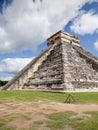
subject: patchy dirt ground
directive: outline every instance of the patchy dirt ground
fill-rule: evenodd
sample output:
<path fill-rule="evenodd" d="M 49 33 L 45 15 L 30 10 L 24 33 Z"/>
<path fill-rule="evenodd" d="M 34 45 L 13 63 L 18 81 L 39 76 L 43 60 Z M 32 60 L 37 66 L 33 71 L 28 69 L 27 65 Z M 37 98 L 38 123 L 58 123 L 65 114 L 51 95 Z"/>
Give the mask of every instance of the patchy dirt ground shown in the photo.
<path fill-rule="evenodd" d="M 12 102 L 0 104 L 0 118 L 12 116 L 15 117 L 17 117 L 12 120 L 11 122 L 10 120 L 10 125 L 17 127 L 17 130 L 21 128 L 23 128 L 23 126 L 28 129 L 31 124 L 36 121 L 40 121 L 45 120 L 45 114 L 49 114 L 57 112 L 70 111 L 72 111 L 78 113 L 78 117 L 79 116 L 89 117 L 91 115 L 85 115 L 84 112 L 93 111 L 98 111 L 98 105 L 92 104 L 88 105 L 74 104 L 68 104 L 52 102 L 45 103 L 45 102 L 40 101 L 38 102 Z M 42 129 L 44 128 L 40 128 L 40 130 Z M 72 118 L 74 118 L 73 116 Z"/>
<path fill-rule="evenodd" d="M 71 104 L 59 103 L 55 102 L 45 103 L 41 101 L 37 102 L 33 103 L 35 102 L 12 102 L 8 103 L 0 104 L 0 116 L 7 114 L 16 113 L 21 113 L 30 112 L 28 113 L 32 112 L 33 114 L 36 113 L 43 113 L 48 114 L 56 112 L 67 111 L 72 111 L 78 113 L 80 113 L 88 111 L 98 111 L 98 105 L 94 104 L 89 104 L 91 105 L 87 104 L 86 105 L 78 104 Z"/>

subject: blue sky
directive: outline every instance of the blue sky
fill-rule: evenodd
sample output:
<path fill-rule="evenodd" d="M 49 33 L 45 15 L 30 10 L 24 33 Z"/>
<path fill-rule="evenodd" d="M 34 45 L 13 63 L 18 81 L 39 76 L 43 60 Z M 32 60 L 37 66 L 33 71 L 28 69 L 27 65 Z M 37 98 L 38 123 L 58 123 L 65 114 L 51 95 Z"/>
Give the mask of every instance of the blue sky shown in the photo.
<path fill-rule="evenodd" d="M 98 57 L 98 0 L 74 0 L 70 1 L 66 0 L 34 0 L 0 0 L 0 79 L 5 80 L 11 79 L 14 75 L 37 55 L 45 48 L 46 48 L 46 39 L 50 36 L 56 32 L 60 30 L 63 30 L 74 35 L 78 36 L 81 42 L 81 46 L 91 53 L 95 56 Z"/>

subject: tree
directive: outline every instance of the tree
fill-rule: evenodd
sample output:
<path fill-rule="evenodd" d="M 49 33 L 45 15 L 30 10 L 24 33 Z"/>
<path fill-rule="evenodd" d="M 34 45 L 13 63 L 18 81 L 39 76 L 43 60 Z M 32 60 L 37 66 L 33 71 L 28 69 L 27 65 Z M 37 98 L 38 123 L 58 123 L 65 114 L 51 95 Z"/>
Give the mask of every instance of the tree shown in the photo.
<path fill-rule="evenodd" d="M 4 86 L 8 81 L 4 81 L 0 80 L 0 86 Z"/>

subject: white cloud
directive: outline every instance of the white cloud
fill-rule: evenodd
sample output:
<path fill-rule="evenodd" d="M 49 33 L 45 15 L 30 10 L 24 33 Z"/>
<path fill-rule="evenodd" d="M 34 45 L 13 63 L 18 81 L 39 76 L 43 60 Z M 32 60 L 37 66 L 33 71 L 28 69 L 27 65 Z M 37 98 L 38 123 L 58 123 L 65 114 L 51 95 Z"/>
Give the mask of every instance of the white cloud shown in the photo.
<path fill-rule="evenodd" d="M 53 33 L 63 28 L 70 20 L 76 16 L 79 9 L 87 2 L 93 2 L 97 0 L 90 0 L 92 1 L 86 0 L 70 0 L 72 1 L 64 0 L 44 0 L 41 2 L 38 0 L 34 3 L 33 4 L 32 0 L 13 0 L 12 4 L 6 8 L 3 9 L 3 14 L 0 14 L 0 53 L 4 53 L 14 51 L 26 49 L 30 49 L 35 50 L 35 49 L 39 43 L 40 44 L 43 41 L 49 36 Z"/>
<path fill-rule="evenodd" d="M 5 73 L 13 73 L 14 74 L 21 70 L 22 68 L 32 60 L 32 58 L 6 58 L 8 59 L 3 59 L 0 64 L 0 72 Z"/>
<path fill-rule="evenodd" d="M 94 47 L 97 51 L 98 49 L 98 42 L 97 40 L 94 44 Z"/>
<path fill-rule="evenodd" d="M 88 34 L 93 34 L 93 33 L 98 31 L 98 14 L 96 14 L 92 11 L 88 12 L 83 11 L 85 12 L 81 12 L 73 21 L 73 23 L 71 27 L 70 26 L 71 30 L 72 30 L 76 33 L 83 35 Z"/>

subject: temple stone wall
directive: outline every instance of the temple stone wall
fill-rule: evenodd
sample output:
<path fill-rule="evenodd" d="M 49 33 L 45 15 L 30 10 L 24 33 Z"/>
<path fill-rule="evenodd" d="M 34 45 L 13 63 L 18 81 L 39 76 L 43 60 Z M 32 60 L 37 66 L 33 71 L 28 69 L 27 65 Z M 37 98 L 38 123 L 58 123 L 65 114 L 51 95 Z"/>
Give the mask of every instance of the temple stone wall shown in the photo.
<path fill-rule="evenodd" d="M 10 81 L 6 85 L 3 89 L 7 89 L 10 90 L 14 89 L 15 90 L 19 89 L 23 89 L 25 83 L 28 82 L 29 78 L 35 73 L 33 72 L 36 72 L 38 68 L 42 63 L 46 58 L 47 60 L 47 57 L 50 53 L 52 49 L 53 51 L 53 49 L 55 45 L 51 46 L 50 46 L 47 48 L 38 56 L 33 60 L 24 68 Z"/>
<path fill-rule="evenodd" d="M 67 33 L 60 31 L 50 37 L 47 41 L 47 48 L 36 57 L 24 68 L 10 81 L 4 86 L 3 90 L 10 89 L 8 90 L 15 89 L 23 89 L 42 90 L 46 90 L 53 91 L 51 90 L 60 91 L 66 91 L 85 90 L 97 90 L 98 88 L 98 58 L 97 58 L 93 56 L 88 52 L 82 48 L 80 46 L 80 42 L 78 38 Z"/>
<path fill-rule="evenodd" d="M 24 85 L 24 89 L 28 88 L 29 89 L 43 89 L 54 90 L 52 89 L 59 90 L 63 90 L 63 81 L 64 83 L 63 78 L 64 80 L 63 71 L 63 67 L 62 52 L 62 45 L 61 43 L 59 44 L 55 44 L 54 51 L 53 49 L 50 53 L 50 55 L 48 55 L 46 60 L 44 60 L 40 66 L 39 66 L 37 71 L 35 72 L 33 76 L 30 77 L 28 82 Z"/>
<path fill-rule="evenodd" d="M 74 46 L 70 44 L 65 43 L 65 45 L 63 42 L 63 50 L 64 66 L 64 78 L 65 86 L 65 90 L 68 89 L 72 89 L 74 90 L 76 88 L 85 88 L 89 89 L 90 88 L 94 88 L 98 87 L 98 66 L 96 61 L 98 61 L 94 57 L 92 58 L 87 55 L 89 54 L 84 52 L 86 51 L 82 49 L 82 48 Z"/>

